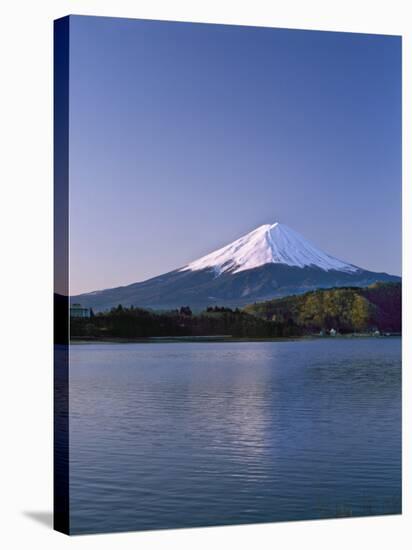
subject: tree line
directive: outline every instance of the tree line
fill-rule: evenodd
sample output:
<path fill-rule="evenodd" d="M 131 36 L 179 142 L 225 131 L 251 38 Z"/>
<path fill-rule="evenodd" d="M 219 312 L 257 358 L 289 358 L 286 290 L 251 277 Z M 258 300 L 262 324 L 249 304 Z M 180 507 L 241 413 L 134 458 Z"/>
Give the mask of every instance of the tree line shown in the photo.
<path fill-rule="evenodd" d="M 342 334 L 357 332 L 376 331 L 401 332 L 401 283 L 377 283 L 366 288 L 336 288 L 313 291 L 302 295 L 290 296 L 248 306 L 243 309 L 212 306 L 199 313 L 195 313 L 186 305 L 174 310 L 163 312 L 153 311 L 137 307 L 124 307 L 120 305 L 108 311 L 94 314 L 89 318 L 72 318 L 70 322 L 70 338 L 129 338 L 201 336 L 229 336 L 237 338 L 274 338 L 299 336 L 317 333 L 333 329 Z"/>
<path fill-rule="evenodd" d="M 238 338 L 270 338 L 296 335 L 300 333 L 299 329 L 292 323 L 278 323 L 266 320 L 237 309 L 213 307 L 195 315 L 188 306 L 183 306 L 178 310 L 163 312 L 157 312 L 135 307 L 124 307 L 120 305 L 108 311 L 95 314 L 88 319 L 76 318 L 71 318 L 71 338 L 136 338 L 190 336 L 230 336 Z"/>

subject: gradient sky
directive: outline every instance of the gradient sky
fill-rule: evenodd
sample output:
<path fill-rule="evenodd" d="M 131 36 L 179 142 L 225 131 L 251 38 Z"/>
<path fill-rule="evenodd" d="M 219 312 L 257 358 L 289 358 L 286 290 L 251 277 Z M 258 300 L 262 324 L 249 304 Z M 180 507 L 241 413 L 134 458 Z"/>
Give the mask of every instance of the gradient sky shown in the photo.
<path fill-rule="evenodd" d="M 147 21 L 124 19 L 72 16 L 70 26 L 70 294 L 132 283 L 173 270 L 235 239 L 263 223 L 284 222 L 330 254 L 370 270 L 401 274 L 401 38 L 390 36 Z"/>

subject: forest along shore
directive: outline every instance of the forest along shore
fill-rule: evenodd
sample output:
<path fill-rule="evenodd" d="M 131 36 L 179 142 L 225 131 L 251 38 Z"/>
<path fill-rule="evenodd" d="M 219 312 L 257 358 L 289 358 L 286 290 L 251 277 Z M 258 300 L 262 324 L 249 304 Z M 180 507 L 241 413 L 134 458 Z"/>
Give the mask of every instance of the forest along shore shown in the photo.
<path fill-rule="evenodd" d="M 329 337 L 338 337 L 342 335 L 371 336 L 401 335 L 401 283 L 377 283 L 365 288 L 359 287 L 323 289 L 249 305 L 242 309 L 212 306 L 200 312 L 193 312 L 189 306 L 169 311 L 154 311 L 133 306 L 125 307 L 121 305 L 108 311 L 96 313 L 87 318 L 70 318 L 70 339 L 84 341 L 89 340 L 132 341 L 150 338 L 193 338 L 205 340 L 212 337 L 214 341 L 240 339 L 270 339 L 295 338 L 312 336 Z"/>

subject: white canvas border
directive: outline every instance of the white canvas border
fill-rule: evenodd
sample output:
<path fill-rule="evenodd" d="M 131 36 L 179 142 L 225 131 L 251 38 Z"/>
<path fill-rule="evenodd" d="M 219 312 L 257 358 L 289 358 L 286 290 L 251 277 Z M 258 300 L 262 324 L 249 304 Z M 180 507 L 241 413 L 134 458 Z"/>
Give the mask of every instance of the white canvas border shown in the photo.
<path fill-rule="evenodd" d="M 1 24 L 2 80 L 1 123 L 3 151 L 0 208 L 3 305 L 0 317 L 2 341 L 1 350 L 1 391 L 2 489 L 0 499 L 2 524 L 1 539 L 5 548 L 22 548 L 35 545 L 45 549 L 73 545 L 77 548 L 131 548 L 137 545 L 153 548 L 190 548 L 231 547 L 345 549 L 350 548 L 406 548 L 411 535 L 410 454 L 411 382 L 409 367 L 411 352 L 411 328 L 405 312 L 410 308 L 411 190 L 411 110 L 412 33 L 407 1 L 380 2 L 365 0 L 267 2 L 258 0 L 248 3 L 231 0 L 210 1 L 107 0 L 91 1 L 44 0 L 40 3 L 17 0 L 4 7 Z M 33 513 L 47 521 L 52 498 L 52 169 L 52 20 L 69 13 L 311 29 L 403 35 L 403 184 L 404 338 L 403 390 L 404 394 L 404 514 L 400 516 L 337 520 L 141 533 L 130 533 L 69 538 L 54 532 L 32 517 Z"/>

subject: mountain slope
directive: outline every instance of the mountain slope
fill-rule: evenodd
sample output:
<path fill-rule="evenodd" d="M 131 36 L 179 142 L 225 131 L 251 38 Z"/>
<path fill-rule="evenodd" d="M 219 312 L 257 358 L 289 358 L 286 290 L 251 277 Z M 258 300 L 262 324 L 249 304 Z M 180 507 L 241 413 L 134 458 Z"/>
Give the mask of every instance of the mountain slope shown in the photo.
<path fill-rule="evenodd" d="M 346 286 L 367 286 L 377 281 L 400 281 L 399 277 L 389 275 L 385 273 L 374 273 L 337 259 L 317 248 L 291 229 L 280 224 L 262 226 L 230 244 L 179 269 L 148 280 L 126 286 L 88 293 L 72 297 L 72 302 L 78 302 L 97 311 L 109 309 L 118 305 L 143 307 L 157 309 L 168 309 L 186 305 L 199 310 L 211 305 L 238 307 L 276 297 L 302 293 L 319 288 L 326 288 Z"/>

